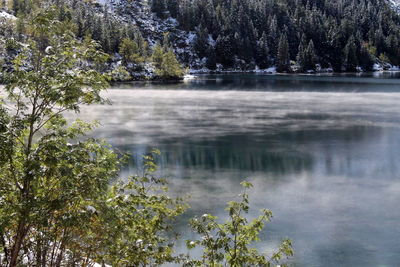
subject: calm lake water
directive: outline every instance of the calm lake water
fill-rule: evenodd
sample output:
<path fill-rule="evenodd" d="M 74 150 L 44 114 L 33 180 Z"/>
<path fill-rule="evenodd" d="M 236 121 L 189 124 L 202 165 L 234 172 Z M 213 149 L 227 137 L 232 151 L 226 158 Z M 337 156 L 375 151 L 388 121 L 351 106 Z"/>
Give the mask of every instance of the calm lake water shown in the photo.
<path fill-rule="evenodd" d="M 163 152 L 159 162 L 162 174 L 169 177 L 172 194 L 189 194 L 191 209 L 175 226 L 185 239 L 194 237 L 184 225 L 189 217 L 209 212 L 223 218 L 225 203 L 237 197 L 241 190 L 239 183 L 246 178 L 256 185 L 251 192 L 252 217 L 262 208 L 271 208 L 275 217 L 267 226 L 257 247 L 271 251 L 282 238 L 289 237 L 294 241 L 295 256 L 291 261 L 293 266 L 400 266 L 400 81 L 397 74 L 348 76 L 322 76 L 206 75 L 178 84 L 136 83 L 115 86 L 105 94 L 114 104 L 107 106 L 96 106 L 84 108 L 81 114 L 85 119 L 100 119 L 103 125 L 94 132 L 95 136 L 105 138 L 117 148 L 132 153 L 132 160 L 122 175 L 130 174 L 140 162 L 140 156 L 152 148 L 158 148 Z M 177 250 L 185 251 L 182 243 Z"/>

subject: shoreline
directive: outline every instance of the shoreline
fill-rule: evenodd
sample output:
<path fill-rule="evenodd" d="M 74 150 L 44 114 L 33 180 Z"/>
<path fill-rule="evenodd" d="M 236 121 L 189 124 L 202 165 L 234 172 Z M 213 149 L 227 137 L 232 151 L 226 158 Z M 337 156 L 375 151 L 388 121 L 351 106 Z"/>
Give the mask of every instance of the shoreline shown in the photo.
<path fill-rule="evenodd" d="M 308 76 L 331 77 L 347 77 L 372 78 L 377 75 L 393 73 L 400 73 L 400 70 L 388 70 L 365 72 L 316 72 L 312 73 L 296 72 L 291 73 L 279 72 L 273 72 L 247 71 L 231 70 L 233 71 L 203 72 L 192 72 L 190 71 L 180 79 L 159 79 L 149 78 L 135 79 L 120 81 L 114 80 L 109 83 L 112 84 L 135 83 L 144 83 L 169 84 L 180 83 L 194 79 L 198 77 L 209 75 L 231 75 L 238 74 L 243 75 L 266 76 Z"/>

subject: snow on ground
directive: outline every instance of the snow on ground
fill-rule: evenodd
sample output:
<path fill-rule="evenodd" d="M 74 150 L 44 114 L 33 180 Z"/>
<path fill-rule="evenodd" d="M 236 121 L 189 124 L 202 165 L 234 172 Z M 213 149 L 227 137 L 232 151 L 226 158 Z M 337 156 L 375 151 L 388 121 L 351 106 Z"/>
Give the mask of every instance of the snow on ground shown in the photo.
<path fill-rule="evenodd" d="M 389 0 L 390 3 L 395 10 L 400 13 L 400 0 Z"/>
<path fill-rule="evenodd" d="M 186 76 L 185 74 L 183 79 L 185 80 L 183 81 L 192 80 L 196 78 L 196 76 L 190 74 L 186 74 Z"/>
<path fill-rule="evenodd" d="M 0 18 L 3 18 L 11 20 L 15 20 L 16 18 L 15 16 L 10 14 L 5 11 L 0 11 Z"/>
<path fill-rule="evenodd" d="M 189 45 L 193 44 L 194 40 L 196 36 L 197 35 L 193 32 L 189 32 L 186 38 L 185 42 L 188 46 Z"/>
<path fill-rule="evenodd" d="M 268 73 L 272 74 L 276 73 L 276 66 L 272 66 L 274 67 L 270 67 L 265 69 L 258 69 L 258 68 L 255 70 L 253 71 L 256 73 Z"/>
<path fill-rule="evenodd" d="M 376 63 L 373 65 L 373 70 L 376 71 L 382 71 L 383 69 L 383 68 L 380 64 Z"/>

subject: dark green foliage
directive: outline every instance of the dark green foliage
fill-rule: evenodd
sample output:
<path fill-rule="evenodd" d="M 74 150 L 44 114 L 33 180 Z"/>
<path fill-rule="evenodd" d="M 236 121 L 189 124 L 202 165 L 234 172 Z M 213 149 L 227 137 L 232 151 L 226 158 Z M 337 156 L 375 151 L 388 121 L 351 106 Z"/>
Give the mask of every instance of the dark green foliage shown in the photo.
<path fill-rule="evenodd" d="M 286 35 L 284 34 L 280 37 L 279 41 L 277 55 L 277 71 L 280 72 L 285 72 L 289 71 L 290 67 L 290 63 L 289 46 Z"/>
<path fill-rule="evenodd" d="M 235 51 L 234 52 L 233 42 L 233 38 L 230 36 L 225 36 L 225 37 L 220 35 L 216 40 L 216 44 L 215 49 L 217 58 L 217 62 L 222 64 L 226 67 L 233 67 L 234 63 Z"/>
<path fill-rule="evenodd" d="M 55 9 L 36 10 L 26 22 L 29 45 L 23 47 L 13 62 L 14 71 L 6 74 L 7 82 L 6 87 L 0 87 L 0 92 L 7 102 L 0 101 L 0 249 L 0 265 L 9 267 L 26 266 L 92 266 L 95 262 L 115 266 L 157 266 L 167 262 L 178 262 L 181 257 L 174 256 L 173 241 L 170 230 L 172 220 L 183 212 L 186 206 L 181 199 L 170 198 L 166 193 L 166 181 L 153 176 L 157 168 L 154 161 L 158 151 L 145 155 L 142 175 L 130 177 L 127 183 L 110 185 L 117 177 L 124 159 L 116 154 L 106 142 L 84 136 L 96 125 L 78 120 L 71 124 L 63 116 L 65 112 L 79 112 L 81 105 L 106 103 L 99 93 L 108 86 L 107 77 L 96 71 L 95 66 L 108 58 L 90 38 L 78 41 L 68 25 L 57 20 Z M 167 58 L 173 57 L 169 51 Z"/>
<path fill-rule="evenodd" d="M 313 70 L 318 63 L 322 68 L 331 67 L 336 71 L 354 71 L 358 65 L 366 70 L 371 69 L 372 63 L 377 62 L 380 55 L 388 63 L 400 65 L 400 16 L 392 8 L 388 0 L 234 0 L 230 1 L 220 0 L 153 0 L 149 2 L 152 11 L 161 19 L 172 17 L 178 20 L 180 30 L 196 32 L 196 37 L 190 47 L 200 59 L 209 54 L 216 55 L 215 61 L 227 68 L 239 68 L 255 65 L 264 68 L 278 64 L 278 55 L 279 41 L 282 34 L 287 34 L 289 60 L 296 60 L 302 71 Z M 59 20 L 70 21 L 74 24 L 76 35 L 80 38 L 90 35 L 94 40 L 99 41 L 104 51 L 110 54 L 117 53 L 123 38 L 129 38 L 137 42 L 139 40 L 133 36 L 150 37 L 161 40 L 163 36 L 154 36 L 145 29 L 122 22 L 110 15 L 106 7 L 94 8 L 95 4 L 90 1 L 48 0 L 56 3 L 60 7 Z M 30 12 L 35 0 L 14 0 L 12 7 L 16 14 L 22 15 Z M 182 53 L 181 59 L 188 63 L 193 59 Z M 311 40 L 315 50 L 307 52 Z M 17 25 L 18 31 L 23 31 L 24 25 Z M 348 44 L 349 40 L 353 35 L 354 43 Z M 171 41 L 175 47 L 178 38 Z M 214 39 L 209 41 L 208 35 Z"/>
<path fill-rule="evenodd" d="M 270 52 L 268 44 L 267 36 L 265 32 L 263 32 L 262 36 L 257 45 L 257 52 L 256 50 L 255 56 L 256 62 L 259 67 L 263 69 L 269 67 L 271 62 L 270 61 L 269 52 Z"/>
<path fill-rule="evenodd" d="M 229 216 L 226 222 L 222 223 L 217 222 L 218 218 L 209 214 L 205 214 L 199 218 L 191 219 L 191 225 L 195 232 L 202 236 L 201 240 L 187 241 L 187 247 L 191 249 L 200 245 L 203 249 L 201 259 L 188 261 L 184 266 L 227 266 L 231 267 L 270 266 L 278 266 L 282 259 L 293 255 L 292 245 L 290 240 L 283 240 L 276 252 L 271 255 L 267 255 L 252 247 L 253 243 L 259 241 L 259 236 L 265 224 L 271 220 L 272 216 L 272 212 L 265 209 L 261 211 L 261 215 L 251 221 L 247 220 L 247 215 L 250 209 L 249 200 L 247 189 L 253 186 L 248 182 L 242 182 L 241 184 L 244 188 L 244 192 L 240 195 L 241 201 L 237 202 L 233 201 L 229 202 L 226 210 Z"/>
<path fill-rule="evenodd" d="M 355 71 L 358 64 L 357 51 L 357 47 L 356 45 L 354 36 L 351 36 L 348 41 L 345 48 L 344 53 L 344 62 L 345 70 L 350 72 Z"/>
<path fill-rule="evenodd" d="M 167 8 L 167 4 L 166 0 L 153 0 L 152 3 L 151 8 L 152 12 L 156 13 L 158 17 L 163 18 L 164 18 L 168 15 L 166 14 Z M 174 6 L 168 5 L 169 8 L 171 8 Z M 176 12 L 175 10 L 174 14 Z"/>
<path fill-rule="evenodd" d="M 180 79 L 184 76 L 184 71 L 182 67 L 178 61 L 176 57 L 168 45 L 168 35 L 165 35 L 164 46 L 162 47 L 158 44 L 156 44 L 152 55 L 152 59 L 156 74 L 159 78 L 167 80 L 174 79 Z"/>
<path fill-rule="evenodd" d="M 138 64 L 143 63 L 145 59 L 145 55 L 141 50 L 138 43 L 128 38 L 124 38 L 121 43 L 119 50 L 119 52 L 122 56 L 124 61 L 128 63 Z"/>
<path fill-rule="evenodd" d="M 315 70 L 316 68 L 317 58 L 315 49 L 314 44 L 312 40 L 309 41 L 308 45 L 304 45 L 307 43 L 303 35 L 303 37 L 298 48 L 298 54 L 296 58 L 299 65 L 301 71 L 306 71 Z"/>
<path fill-rule="evenodd" d="M 210 47 L 209 47 L 206 53 L 207 55 L 206 67 L 211 70 L 215 70 L 216 68 L 216 63 L 217 65 L 215 50 Z"/>
<path fill-rule="evenodd" d="M 383 0 L 326 0 L 322 1 L 312 0 L 247 0 L 243 1 L 205 0 L 198 1 L 182 0 L 176 0 L 179 6 L 178 19 L 180 29 L 194 31 L 204 27 L 216 42 L 215 50 L 217 57 L 217 62 L 222 64 L 226 67 L 231 67 L 236 64 L 235 61 L 254 62 L 262 68 L 276 64 L 284 58 L 278 59 L 278 52 L 280 36 L 286 34 L 288 45 L 288 53 L 280 56 L 290 56 L 290 60 L 301 59 L 298 63 L 303 71 L 315 69 L 315 65 L 319 64 L 323 67 L 332 67 L 335 71 L 348 70 L 354 71 L 358 65 L 365 69 L 371 69 L 371 60 L 375 61 L 377 56 L 381 54 L 392 64 L 400 64 L 400 49 L 398 44 L 400 39 L 400 17 L 391 7 L 389 1 Z M 364 44 L 376 48 L 376 55 L 371 54 L 369 49 L 362 49 Z M 169 12 L 176 13 L 175 7 Z M 203 49 L 196 48 L 196 52 Z M 302 49 L 299 49 L 303 40 Z M 153 0 L 154 4 L 159 0 Z M 199 53 L 203 55 L 204 50 Z"/>
<path fill-rule="evenodd" d="M 208 32 L 207 28 L 206 28 L 201 25 L 200 25 L 196 33 L 196 35 L 193 46 L 194 50 L 200 58 L 207 56 L 208 44 Z"/>
<path fill-rule="evenodd" d="M 24 33 L 28 45 L 19 47 L 19 52 L 13 60 L 13 71 L 5 73 L 7 84 L 0 88 L 0 93 L 4 99 L 0 103 L 0 265 L 10 267 L 33 266 L 162 266 L 167 263 L 195 266 L 208 266 L 185 255 L 175 255 L 174 246 L 177 236 L 173 231 L 174 221 L 187 207 L 182 198 L 172 198 L 167 194 L 168 189 L 166 180 L 155 175 L 157 168 L 155 157 L 161 153 L 157 149 L 143 156 L 142 173 L 117 182 L 121 166 L 127 158 L 116 154 L 106 142 L 85 136 L 97 125 L 80 121 L 70 122 L 64 117 L 64 112 L 79 113 L 82 105 L 107 103 L 100 92 L 108 86 L 108 76 L 96 70 L 108 57 L 87 33 L 83 39 L 78 39 L 74 33 L 74 24 L 59 21 L 59 14 L 55 6 L 33 11 L 22 23 L 26 25 Z M 218 231 L 219 237 L 193 243 L 204 247 L 205 262 L 226 262 L 228 266 L 267 266 L 271 263 L 277 264 L 286 256 L 292 256 L 291 241 L 285 240 L 274 254 L 268 258 L 250 246 L 253 241 L 257 241 L 265 222 L 269 221 L 272 215 L 270 211 L 264 209 L 260 217 L 250 222 L 242 215 L 249 211 L 248 194 L 244 191 L 241 202 L 228 202 L 230 219 L 217 230 L 216 217 L 207 214 L 201 222 L 193 221 L 193 226 L 197 233 L 202 234 Z M 157 74 L 163 78 L 182 77 L 183 71 L 170 47 L 170 43 L 166 34 L 163 46 L 156 44 L 152 57 Z M 125 60 L 133 62 L 146 51 L 134 37 L 123 39 L 120 50 Z M 209 248 L 215 242 L 224 246 Z M 252 185 L 244 181 L 243 186 L 248 189 Z M 218 258 L 210 255 L 215 248 Z"/>

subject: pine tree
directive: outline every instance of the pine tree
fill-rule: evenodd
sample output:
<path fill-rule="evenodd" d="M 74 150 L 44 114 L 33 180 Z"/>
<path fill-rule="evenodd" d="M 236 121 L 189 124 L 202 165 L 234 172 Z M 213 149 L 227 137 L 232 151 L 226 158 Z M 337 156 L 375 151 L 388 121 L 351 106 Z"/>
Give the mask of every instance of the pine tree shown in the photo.
<path fill-rule="evenodd" d="M 167 9 L 170 13 L 171 17 L 176 18 L 178 18 L 177 17 L 179 13 L 179 2 L 176 0 L 167 0 L 166 4 L 167 8 Z"/>
<path fill-rule="evenodd" d="M 257 45 L 256 60 L 257 65 L 261 68 L 263 69 L 269 67 L 270 62 L 269 61 L 269 49 L 267 41 L 267 36 L 265 32 L 263 32 L 262 36 Z"/>
<path fill-rule="evenodd" d="M 359 62 L 364 71 L 371 71 L 373 70 L 374 58 L 369 52 L 366 44 L 362 44 L 360 54 L 359 58 L 360 58 Z"/>
<path fill-rule="evenodd" d="M 156 43 L 156 44 L 153 50 L 152 56 L 152 60 L 156 69 L 160 69 L 162 64 L 164 51 L 162 47 L 159 43 Z"/>
<path fill-rule="evenodd" d="M 167 4 L 165 0 L 152 0 L 152 3 L 151 8 L 152 12 L 156 13 L 156 15 L 160 18 L 166 18 Z"/>
<path fill-rule="evenodd" d="M 316 54 L 314 45 L 313 40 L 310 40 L 309 44 L 308 45 L 306 53 L 307 59 L 307 70 L 316 70 L 317 56 Z"/>
<path fill-rule="evenodd" d="M 196 37 L 195 37 L 193 46 L 194 50 L 200 58 L 207 56 L 206 52 L 208 48 L 208 33 L 207 28 L 205 28 L 201 25 L 200 24 L 196 33 Z"/>
<path fill-rule="evenodd" d="M 152 60 L 155 68 L 155 72 L 158 77 L 164 79 L 179 79 L 183 77 L 184 71 L 176 56 L 171 48 L 167 48 L 160 46 L 158 42 L 153 49 Z"/>
<path fill-rule="evenodd" d="M 348 40 L 348 41 L 345 48 L 345 56 L 344 54 L 345 62 L 345 67 L 346 71 L 348 71 L 353 72 L 357 70 L 358 61 L 357 58 L 357 50 L 354 36 L 352 35 Z"/>
<path fill-rule="evenodd" d="M 119 48 L 119 52 L 122 56 L 125 63 L 130 63 L 139 64 L 144 62 L 144 58 L 141 56 L 140 51 L 138 44 L 134 41 L 128 38 L 124 38 L 121 43 Z"/>
<path fill-rule="evenodd" d="M 163 48 L 166 52 L 169 49 L 171 49 L 171 47 L 170 34 L 169 32 L 165 32 L 163 35 Z"/>
<path fill-rule="evenodd" d="M 335 72 L 340 72 L 342 69 L 343 62 L 342 51 L 341 37 L 339 32 L 332 32 L 330 37 L 329 44 L 329 50 L 328 48 L 329 53 L 329 57 L 328 59 L 331 65 L 331 66 Z"/>
<path fill-rule="evenodd" d="M 165 79 L 181 79 L 184 73 L 182 66 L 181 66 L 172 50 L 169 50 L 164 53 L 163 52 L 161 64 L 159 68 L 156 68 L 156 73 L 160 78 Z"/>
<path fill-rule="evenodd" d="M 282 34 L 280 37 L 278 46 L 277 57 L 277 71 L 280 72 L 286 72 L 290 71 L 290 62 L 289 47 L 287 38 L 286 34 Z"/>
<path fill-rule="evenodd" d="M 279 37 L 278 32 L 278 28 L 276 16 L 274 16 L 270 21 L 268 29 L 269 29 L 268 34 L 268 44 L 269 44 L 271 48 L 270 52 L 272 57 L 273 57 L 276 59 L 277 55 L 278 39 Z"/>
<path fill-rule="evenodd" d="M 209 46 L 207 50 L 207 56 L 206 67 L 211 70 L 215 70 L 216 68 L 217 59 L 216 55 L 215 50 L 213 47 Z"/>
<path fill-rule="evenodd" d="M 296 57 L 297 63 L 299 65 L 300 71 L 306 71 L 307 69 L 307 59 L 306 42 L 306 38 L 304 34 L 303 34 L 299 45 L 298 48 L 298 53 Z"/>
<path fill-rule="evenodd" d="M 221 35 L 217 37 L 215 49 L 217 57 L 217 62 L 222 64 L 224 67 L 228 67 L 228 68 L 233 66 L 235 57 L 235 53 L 234 49 L 232 45 L 232 40 L 231 36 L 223 36 Z"/>

